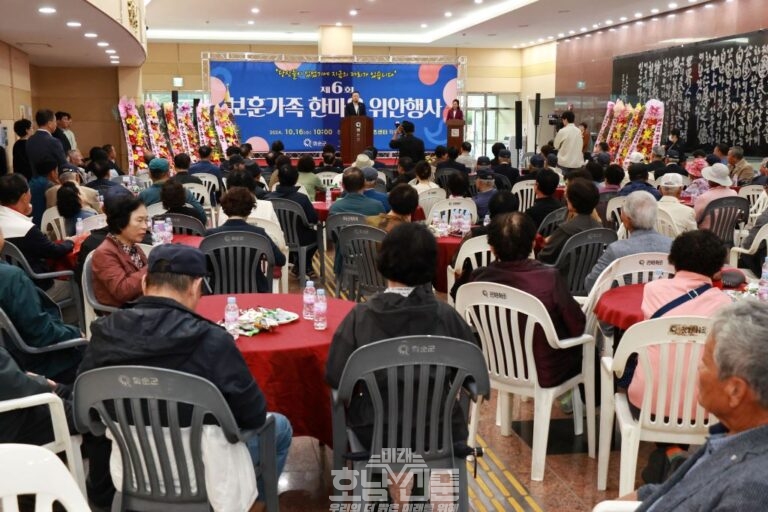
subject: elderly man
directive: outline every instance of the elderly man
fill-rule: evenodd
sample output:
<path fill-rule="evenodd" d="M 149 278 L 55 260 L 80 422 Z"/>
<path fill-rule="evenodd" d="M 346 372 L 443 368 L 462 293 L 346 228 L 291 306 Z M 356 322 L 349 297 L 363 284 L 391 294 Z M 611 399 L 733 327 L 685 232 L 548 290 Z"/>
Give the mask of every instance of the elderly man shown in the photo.
<path fill-rule="evenodd" d="M 636 191 L 645 191 L 651 194 L 657 200 L 661 198 L 660 192 L 652 185 L 648 183 L 648 173 L 647 166 L 642 163 L 634 163 L 629 166 L 628 174 L 630 182 L 621 189 L 618 193 L 619 196 L 627 196 Z"/>
<path fill-rule="evenodd" d="M 742 147 L 738 146 L 734 146 L 729 149 L 727 157 L 731 180 L 740 186 L 750 184 L 755 177 L 755 172 L 751 165 L 744 159 L 744 151 Z"/>
<path fill-rule="evenodd" d="M 368 197 L 363 192 L 365 185 L 365 179 L 362 171 L 355 166 L 344 171 L 343 175 L 342 182 L 346 195 L 333 203 L 329 211 L 330 215 L 342 213 L 358 213 L 366 216 L 377 215 L 381 213 L 385 213 L 385 208 L 380 200 Z M 377 174 L 374 168 L 370 168 L 376 176 Z"/>
<path fill-rule="evenodd" d="M 625 256 L 646 252 L 658 252 L 669 253 L 673 241 L 668 237 L 660 234 L 655 230 L 658 204 L 655 198 L 646 191 L 637 191 L 629 195 L 621 211 L 621 222 L 629 234 L 629 238 L 610 243 L 607 248 L 585 280 L 586 290 L 591 290 L 601 273 L 615 260 Z"/>
<path fill-rule="evenodd" d="M 657 178 L 664 174 L 666 171 L 662 170 L 666 167 L 666 152 L 664 146 L 658 145 L 653 146 L 651 153 L 651 161 L 647 166 L 647 170 L 654 173 L 654 176 Z"/>
<path fill-rule="evenodd" d="M 385 212 L 389 212 L 390 210 L 387 194 L 386 194 L 375 189 L 376 184 L 379 177 L 378 172 L 374 167 L 368 167 L 363 169 L 364 181 L 364 186 L 363 195 L 368 198 L 376 200 L 380 202 L 384 208 Z"/>
<path fill-rule="evenodd" d="M 711 434 L 705 445 L 692 456 L 664 483 L 645 485 L 625 499 L 642 499 L 638 512 L 692 511 L 697 510 L 753 512 L 764 511 L 768 502 L 768 483 L 764 477 L 768 464 L 768 386 L 765 379 L 768 369 L 768 304 L 744 299 L 726 307 L 716 315 L 698 369 L 699 403 L 718 418 L 721 423 L 710 428 Z"/>
<path fill-rule="evenodd" d="M 477 207 L 478 217 L 482 219 L 488 212 L 488 204 L 497 191 L 495 187 L 495 177 L 493 171 L 489 168 L 480 168 L 477 173 L 476 185 L 478 193 L 473 199 Z"/>
<path fill-rule="evenodd" d="M 693 209 L 680 203 L 679 199 L 683 188 L 683 183 L 682 176 L 676 173 L 667 173 L 662 178 L 660 183 L 662 196 L 658 203 L 658 208 L 664 211 L 670 215 L 679 234 L 680 233 L 696 229 L 697 227 Z"/>

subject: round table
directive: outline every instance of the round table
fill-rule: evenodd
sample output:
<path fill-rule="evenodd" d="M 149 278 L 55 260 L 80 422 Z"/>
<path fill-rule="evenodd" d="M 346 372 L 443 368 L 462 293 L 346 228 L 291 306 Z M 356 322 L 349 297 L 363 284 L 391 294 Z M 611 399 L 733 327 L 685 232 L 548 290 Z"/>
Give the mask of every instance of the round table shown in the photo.
<path fill-rule="evenodd" d="M 641 308 L 644 287 L 645 283 L 640 283 L 613 288 L 605 292 L 598 301 L 594 309 L 594 313 L 600 321 L 617 327 L 622 330 L 626 330 L 633 325 L 644 320 Z"/>
<path fill-rule="evenodd" d="M 313 201 L 312 204 L 318 216 L 319 222 L 324 223 L 328 219 L 329 213 L 329 208 L 324 201 Z M 424 221 L 426 218 L 425 213 L 422 207 L 418 206 L 412 217 L 412 221 Z"/>
<path fill-rule="evenodd" d="M 458 251 L 463 239 L 462 237 L 452 236 L 445 236 L 436 238 L 438 247 L 437 254 L 436 274 L 434 284 L 436 290 L 443 293 L 447 292 L 447 268 Z"/>
<path fill-rule="evenodd" d="M 343 319 L 356 303 L 339 299 L 328 298 L 328 328 L 322 331 L 315 331 L 312 321 L 301 318 L 294 322 L 277 327 L 274 331 L 261 333 L 251 337 L 239 337 L 236 342 L 251 373 L 266 397 L 268 410 L 284 414 L 291 422 L 295 436 L 311 436 L 330 446 L 332 442 L 330 391 L 325 381 L 325 369 L 328 351 L 334 333 Z M 236 296 L 238 305 L 242 310 L 254 307 L 280 308 L 301 314 L 302 308 L 302 294 L 243 294 Z M 222 320 L 227 295 L 202 296 L 196 311 L 205 318 L 217 322 Z"/>
<path fill-rule="evenodd" d="M 204 237 L 196 235 L 173 234 L 172 243 L 177 243 L 197 248 L 199 247 Z"/>

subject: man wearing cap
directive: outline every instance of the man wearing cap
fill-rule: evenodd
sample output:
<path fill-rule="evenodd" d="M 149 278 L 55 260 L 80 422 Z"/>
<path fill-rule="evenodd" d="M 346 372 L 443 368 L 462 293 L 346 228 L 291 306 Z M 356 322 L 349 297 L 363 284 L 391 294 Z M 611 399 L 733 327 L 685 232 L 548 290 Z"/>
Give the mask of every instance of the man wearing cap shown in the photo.
<path fill-rule="evenodd" d="M 493 171 L 489 168 L 480 168 L 477 173 L 476 185 L 478 193 L 472 198 L 477 207 L 478 218 L 483 219 L 488 212 L 488 206 L 491 199 L 497 192 L 495 185 L 495 177 Z"/>
<path fill-rule="evenodd" d="M 372 167 L 367 167 L 362 170 L 364 178 L 364 188 L 362 193 L 365 197 L 379 201 L 387 214 L 390 210 L 390 206 L 388 200 L 387 194 L 381 192 L 375 189 L 375 186 L 379 177 L 376 169 Z"/>
<path fill-rule="evenodd" d="M 391 149 L 399 150 L 399 157 L 410 157 L 414 163 L 425 160 L 424 143 L 422 140 L 414 135 L 415 125 L 411 122 L 406 120 L 401 123 L 395 131 L 389 145 Z"/>
<path fill-rule="evenodd" d="M 655 178 L 658 178 L 668 173 L 675 173 L 685 177 L 689 173 L 679 164 L 680 158 L 680 153 L 676 150 L 672 149 L 666 152 L 665 165 L 664 167 L 658 169 L 655 173 Z"/>
<path fill-rule="evenodd" d="M 494 173 L 504 176 L 509 180 L 510 184 L 514 184 L 518 179 L 520 175 L 519 170 L 511 166 L 511 153 L 507 148 L 499 151 L 498 159 L 499 163 L 495 166 L 493 168 Z"/>
<path fill-rule="evenodd" d="M 155 158 L 149 163 L 150 176 L 153 182 L 151 186 L 143 190 L 139 193 L 139 197 L 146 206 L 162 202 L 161 196 L 162 186 L 169 178 L 169 162 L 163 158 Z M 189 190 L 185 190 L 186 196 L 185 201 L 198 211 L 200 217 L 205 217 L 205 213 L 201 205 Z"/>
<path fill-rule="evenodd" d="M 663 175 L 665 171 L 661 171 L 666 165 L 665 159 L 666 155 L 666 152 L 663 146 L 657 145 L 652 148 L 651 155 L 651 162 L 647 166 L 649 173 L 653 172 L 655 177 L 657 178 Z"/>
<path fill-rule="evenodd" d="M 649 192 L 657 200 L 661 198 L 661 193 L 653 186 L 647 182 L 648 178 L 648 173 L 646 165 L 642 163 L 635 163 L 630 164 L 628 173 L 630 182 L 621 189 L 618 193 L 619 196 L 627 196 L 632 193 L 640 190 Z"/>
<path fill-rule="evenodd" d="M 342 213 L 358 213 L 366 216 L 377 215 L 381 213 L 385 213 L 385 208 L 380 200 L 366 196 L 363 192 L 366 179 L 362 171 L 354 166 L 344 171 L 342 182 L 346 195 L 334 202 L 329 211 L 330 215 Z M 372 167 L 368 167 L 368 177 L 373 179 L 373 185 L 378 177 L 378 173 Z"/>
<path fill-rule="evenodd" d="M 630 164 L 645 164 L 645 157 L 642 152 L 635 151 L 630 154 L 628 159 L 629 159 Z"/>
<path fill-rule="evenodd" d="M 682 176 L 676 173 L 668 173 L 661 177 L 660 185 L 662 196 L 658 203 L 658 208 L 670 215 L 678 233 L 695 230 L 697 227 L 693 209 L 688 206 L 681 204 L 679 200 L 683 187 L 683 183 Z"/>
<path fill-rule="evenodd" d="M 476 163 L 474 170 L 475 174 L 484 169 L 492 169 L 492 161 L 489 157 L 485 156 L 481 156 L 477 158 Z"/>
<path fill-rule="evenodd" d="M 731 180 L 737 185 L 741 186 L 750 184 L 755 177 L 755 172 L 751 165 L 744 158 L 744 151 L 742 147 L 738 146 L 734 146 L 729 149 L 727 157 Z"/>
<path fill-rule="evenodd" d="M 730 176 L 728 167 L 720 163 L 716 163 L 709 167 L 705 167 L 702 171 L 702 176 L 708 183 L 710 189 L 700 195 L 695 199 L 694 206 L 694 213 L 699 229 L 709 229 L 709 219 L 703 219 L 703 214 L 709 203 L 716 199 L 738 196 L 737 192 L 730 188 L 733 184 Z"/>
<path fill-rule="evenodd" d="M 582 133 L 574 123 L 575 117 L 573 111 L 564 111 L 561 116 L 563 127 L 558 131 L 554 141 L 554 146 L 557 151 L 559 165 L 565 175 L 570 171 L 578 169 L 582 167 L 584 162 L 584 153 L 582 152 L 583 140 Z"/>
<path fill-rule="evenodd" d="M 83 358 L 78 374 L 93 369 L 119 365 L 143 365 L 185 372 L 207 379 L 222 392 L 240 429 L 258 429 L 265 421 L 267 412 L 265 399 L 232 338 L 223 328 L 195 313 L 201 294 L 202 281 L 207 272 L 205 255 L 197 249 L 179 244 L 166 244 L 155 247 L 148 258 L 148 272 L 142 282 L 143 296 L 107 317 L 100 318 L 92 324 L 92 338 Z M 282 471 L 290 444 L 292 432 L 290 424 L 284 416 L 273 413 L 276 421 L 278 475 Z M 258 438 L 245 442 L 254 461 L 258 462 Z"/>
<path fill-rule="evenodd" d="M 528 169 L 518 180 L 534 179 L 539 170 L 546 168 L 546 161 L 545 157 L 540 154 L 536 154 L 530 157 Z"/>

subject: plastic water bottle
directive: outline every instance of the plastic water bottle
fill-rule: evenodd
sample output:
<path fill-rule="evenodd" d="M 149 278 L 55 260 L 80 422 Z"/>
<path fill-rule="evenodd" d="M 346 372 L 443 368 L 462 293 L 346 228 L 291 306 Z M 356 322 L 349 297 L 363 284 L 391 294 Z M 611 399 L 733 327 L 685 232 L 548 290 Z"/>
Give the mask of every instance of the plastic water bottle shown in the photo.
<path fill-rule="evenodd" d="M 450 219 L 450 233 L 454 233 L 460 230 L 460 219 L 458 213 L 456 209 L 452 209 Z"/>
<path fill-rule="evenodd" d="M 153 244 L 158 245 L 164 243 L 164 239 L 165 227 L 164 221 L 160 220 L 156 220 L 154 224 L 153 231 Z"/>
<path fill-rule="evenodd" d="M 314 318 L 316 297 L 316 291 L 314 283 L 312 280 L 307 280 L 305 288 L 303 294 L 303 318 L 309 320 L 313 320 Z"/>
<path fill-rule="evenodd" d="M 464 211 L 461 220 L 461 232 L 462 236 L 466 236 L 471 230 L 471 216 L 468 211 Z"/>
<path fill-rule="evenodd" d="M 440 216 L 437 211 L 432 215 L 432 220 L 431 225 L 432 225 L 434 229 L 438 230 L 441 221 Z"/>
<path fill-rule="evenodd" d="M 330 208 L 332 204 L 332 190 L 330 186 L 329 185 L 326 189 L 325 198 L 325 202 L 326 208 Z"/>
<path fill-rule="evenodd" d="M 487 226 L 486 227 L 491 223 L 491 219 L 489 214 L 486 214 L 484 217 L 483 222 L 483 226 Z"/>
<path fill-rule="evenodd" d="M 173 239 L 173 226 L 172 221 L 170 217 L 166 217 L 165 222 L 164 243 L 171 243 Z"/>
<path fill-rule="evenodd" d="M 236 297 L 232 296 L 229 296 L 225 307 L 224 316 L 225 328 L 229 334 L 236 338 L 238 337 L 238 330 L 239 309 L 236 301 Z"/>
<path fill-rule="evenodd" d="M 79 217 L 76 221 L 75 231 L 75 235 L 78 236 L 82 234 L 84 229 L 83 226 L 83 220 Z"/>
<path fill-rule="evenodd" d="M 764 302 L 768 302 L 768 257 L 766 257 L 762 269 L 761 277 L 759 281 L 758 288 L 758 296 L 759 300 Z"/>
<path fill-rule="evenodd" d="M 318 289 L 314 305 L 314 330 L 325 330 L 327 327 L 327 302 L 324 289 Z"/>

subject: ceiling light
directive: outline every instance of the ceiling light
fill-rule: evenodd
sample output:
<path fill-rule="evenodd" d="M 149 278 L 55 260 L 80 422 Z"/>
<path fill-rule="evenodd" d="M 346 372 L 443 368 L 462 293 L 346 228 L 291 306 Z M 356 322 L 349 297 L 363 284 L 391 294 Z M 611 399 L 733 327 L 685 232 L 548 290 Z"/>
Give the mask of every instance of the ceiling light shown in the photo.
<path fill-rule="evenodd" d="M 120 63 L 120 61 L 118 60 L 112 60 L 111 63 L 117 65 L 121 64 Z"/>
<path fill-rule="evenodd" d="M 349 15 L 352 16 L 356 16 L 358 13 L 359 12 L 355 9 L 351 9 L 349 12 Z"/>
<path fill-rule="evenodd" d="M 570 30 L 569 33 L 571 35 L 575 34 L 575 31 L 574 30 Z"/>
<path fill-rule="evenodd" d="M 641 18 L 643 16 L 642 12 L 637 12 L 634 14 L 635 18 Z"/>
<path fill-rule="evenodd" d="M 587 38 L 589 38 L 593 35 L 589 34 L 586 34 L 585 37 Z"/>
<path fill-rule="evenodd" d="M 531 45 L 535 44 L 535 41 L 529 41 L 529 43 L 527 44 Z"/>
<path fill-rule="evenodd" d="M 698 0 L 688 0 L 689 3 L 694 3 Z"/>
<path fill-rule="evenodd" d="M 628 18 L 625 16 L 623 16 L 618 19 L 622 22 L 627 21 Z"/>
<path fill-rule="evenodd" d="M 97 46 L 102 47 L 108 47 L 109 45 L 109 43 L 104 41 L 101 41 L 97 43 Z"/>
<path fill-rule="evenodd" d="M 77 21 L 70 21 L 65 24 L 69 27 L 76 28 L 81 27 L 81 23 Z"/>
<path fill-rule="evenodd" d="M 653 14 L 657 14 L 659 11 L 659 9 L 658 8 L 654 8 L 649 11 Z"/>
<path fill-rule="evenodd" d="M 605 22 L 606 25 L 610 25 L 613 24 L 613 20 L 609 19 L 608 18 Z"/>
<path fill-rule="evenodd" d="M 452 12 L 448 11 L 444 13 L 444 16 L 447 17 L 452 17 Z"/>
<path fill-rule="evenodd" d="M 653 21 L 658 21 L 659 19 L 658 17 L 654 17 L 650 20 Z"/>
<path fill-rule="evenodd" d="M 39 13 L 44 14 L 53 14 L 57 12 L 55 8 L 48 6 L 43 6 L 45 7 L 40 7 L 38 10 Z"/>
<path fill-rule="evenodd" d="M 429 26 L 427 25 L 429 24 L 423 23 L 419 26 L 422 28 L 426 28 Z"/>
<path fill-rule="evenodd" d="M 515 49 L 519 48 L 519 45 L 513 45 L 513 49 Z"/>
<path fill-rule="evenodd" d="M 255 23 L 255 21 L 253 20 L 248 20 L 247 23 L 249 25 L 254 25 Z"/>
<path fill-rule="evenodd" d="M 599 26 L 599 24 L 594 24 L 592 25 L 593 29 L 597 29 Z"/>
<path fill-rule="evenodd" d="M 668 6 L 671 9 L 676 9 L 678 6 L 678 4 L 673 2 L 671 3 L 669 3 Z"/>
<path fill-rule="evenodd" d="M 544 39 L 543 38 L 539 38 L 538 41 L 539 43 L 544 42 Z"/>
<path fill-rule="evenodd" d="M 640 20 L 635 22 L 635 25 L 639 26 L 644 25 L 644 22 Z"/>
<path fill-rule="evenodd" d="M 109 58 L 114 60 L 118 60 L 121 58 L 117 55 L 113 54 L 108 56 L 110 57 Z"/>
<path fill-rule="evenodd" d="M 260 9 L 256 7 L 255 7 L 251 9 L 251 13 L 256 14 L 258 14 L 260 11 Z"/>
<path fill-rule="evenodd" d="M 89 32 L 84 34 L 84 37 L 89 38 L 94 38 L 98 37 L 98 35 L 97 33 Z"/>
<path fill-rule="evenodd" d="M 342 23 L 339 21 L 338 20 L 335 24 L 335 26 L 340 27 L 342 26 Z"/>
<path fill-rule="evenodd" d="M 557 37 L 561 38 L 565 36 L 565 34 L 561 32 L 560 34 L 559 32 Z"/>
<path fill-rule="evenodd" d="M 477 4 L 482 4 L 483 2 L 483 0 L 474 0 L 474 3 Z"/>
<path fill-rule="evenodd" d="M 704 7 L 706 9 L 710 9 L 714 8 L 714 5 L 710 4 L 705 4 Z"/>
<path fill-rule="evenodd" d="M 616 30 L 615 28 L 611 28 L 610 27 L 609 32 L 615 32 Z"/>
<path fill-rule="evenodd" d="M 624 29 L 628 29 L 629 27 L 629 25 L 624 25 L 620 28 Z"/>
<path fill-rule="evenodd" d="M 548 35 L 547 40 L 553 40 L 554 38 L 554 36 L 549 36 Z"/>
<path fill-rule="evenodd" d="M 587 30 L 587 28 L 585 27 L 581 27 L 580 30 L 582 32 L 586 32 Z"/>
<path fill-rule="evenodd" d="M 110 54 L 115 54 L 116 52 L 116 50 L 112 49 L 109 49 L 105 50 L 105 53 Z"/>
<path fill-rule="evenodd" d="M 667 18 L 668 17 L 669 18 L 674 18 L 676 16 L 673 12 L 672 14 L 668 14 Z"/>

